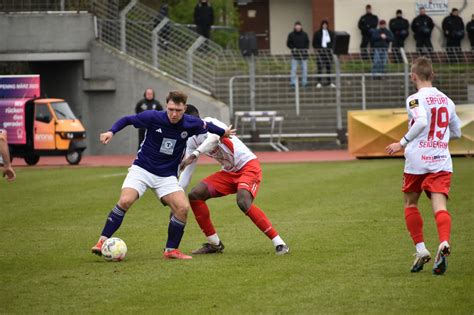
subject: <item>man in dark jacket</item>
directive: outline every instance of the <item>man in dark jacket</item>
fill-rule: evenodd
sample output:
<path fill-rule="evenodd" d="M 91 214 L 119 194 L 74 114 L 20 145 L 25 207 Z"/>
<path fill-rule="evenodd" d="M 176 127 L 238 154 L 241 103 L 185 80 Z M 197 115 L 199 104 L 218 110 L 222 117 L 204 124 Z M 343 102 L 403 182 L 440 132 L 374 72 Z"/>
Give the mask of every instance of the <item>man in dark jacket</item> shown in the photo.
<path fill-rule="evenodd" d="M 210 5 L 207 0 L 200 0 L 196 6 L 194 10 L 194 22 L 197 28 L 197 33 L 201 35 L 206 38 L 210 38 L 210 34 L 211 28 L 214 23 L 214 14 L 213 9 Z"/>
<path fill-rule="evenodd" d="M 426 14 L 424 7 L 419 7 L 419 14 L 412 22 L 411 28 L 414 33 L 414 36 L 416 41 L 416 45 L 417 51 L 421 53 L 427 51 L 428 53 L 432 51 L 433 47 L 431 41 L 431 34 L 434 27 L 434 23 L 432 19 Z"/>
<path fill-rule="evenodd" d="M 388 56 L 388 49 L 393 39 L 393 35 L 391 31 L 386 28 L 386 20 L 380 20 L 379 24 L 379 28 L 372 32 L 372 46 L 374 49 L 374 54 L 372 72 L 373 78 L 381 78 L 376 76 L 376 74 L 381 74 L 385 72 L 385 66 L 387 62 Z"/>
<path fill-rule="evenodd" d="M 470 42 L 471 50 L 474 50 L 474 14 L 472 14 L 472 16 L 471 21 L 467 23 L 466 27 L 466 31 L 468 35 L 469 40 Z"/>
<path fill-rule="evenodd" d="M 329 29 L 329 25 L 327 20 L 322 20 L 320 29 L 314 33 L 313 40 L 313 47 L 316 51 L 317 64 L 318 70 L 318 74 L 323 74 L 323 68 L 326 69 L 326 73 L 329 74 L 331 73 L 333 55 L 332 57 L 332 49 L 334 41 L 334 32 Z M 322 77 L 317 77 L 317 88 L 321 88 Z M 335 88 L 334 83 L 331 83 L 331 78 L 327 77 L 325 81 L 332 87 Z"/>
<path fill-rule="evenodd" d="M 396 12 L 396 17 L 391 19 L 389 23 L 389 28 L 392 33 L 394 37 L 392 44 L 392 50 L 394 53 L 396 63 L 397 62 L 402 62 L 402 60 L 400 52 L 400 48 L 404 48 L 404 43 L 409 34 L 409 21 L 402 16 L 402 10 L 398 9 Z"/>
<path fill-rule="evenodd" d="M 159 101 L 156 100 L 154 90 L 150 88 L 147 88 L 144 93 L 144 98 L 137 103 L 135 107 L 135 113 L 138 114 L 146 110 L 156 110 L 160 111 L 163 110 L 162 106 Z M 141 128 L 138 130 L 139 134 L 139 149 L 144 139 L 146 129 L 141 129 Z"/>
<path fill-rule="evenodd" d="M 294 25 L 294 30 L 288 35 L 287 42 L 287 46 L 291 51 L 292 55 L 291 66 L 291 85 L 294 86 L 296 85 L 296 75 L 298 63 L 302 64 L 301 65 L 302 71 L 302 85 L 304 88 L 307 84 L 307 64 L 309 43 L 309 39 L 307 33 L 303 31 L 301 23 L 298 20 Z"/>
<path fill-rule="evenodd" d="M 443 32 L 446 38 L 446 49 L 450 62 L 458 62 L 458 54 L 461 50 L 461 41 L 464 36 L 464 23 L 462 19 L 459 15 L 459 11 L 457 8 L 453 8 L 450 15 L 443 19 L 442 26 Z"/>
<path fill-rule="evenodd" d="M 461 50 L 461 41 L 464 36 L 464 23 L 462 19 L 459 15 L 459 11 L 457 8 L 453 8 L 450 15 L 444 18 L 442 24 L 443 32 L 446 38 L 446 46 L 449 57 L 455 57 L 456 53 Z"/>
<path fill-rule="evenodd" d="M 358 28 L 360 29 L 362 36 L 362 41 L 360 45 L 362 57 L 364 60 L 368 59 L 369 51 L 368 47 L 371 42 L 371 34 L 377 27 L 378 21 L 378 17 L 372 13 L 371 5 L 366 5 L 366 14 L 362 16 L 359 20 L 358 24 Z"/>

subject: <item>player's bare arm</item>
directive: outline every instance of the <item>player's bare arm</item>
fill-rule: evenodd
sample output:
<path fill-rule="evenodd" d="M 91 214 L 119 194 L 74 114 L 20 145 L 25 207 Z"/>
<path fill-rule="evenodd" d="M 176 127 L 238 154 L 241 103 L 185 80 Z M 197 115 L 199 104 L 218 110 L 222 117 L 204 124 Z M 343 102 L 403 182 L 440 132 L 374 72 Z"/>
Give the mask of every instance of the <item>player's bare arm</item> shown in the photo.
<path fill-rule="evenodd" d="M 7 134 L 5 130 L 0 129 L 0 154 L 3 158 L 4 168 L 3 166 L 2 176 L 4 177 L 10 182 L 14 181 L 16 177 L 16 174 L 14 170 L 11 165 L 11 161 L 9 151 L 7 140 Z"/>

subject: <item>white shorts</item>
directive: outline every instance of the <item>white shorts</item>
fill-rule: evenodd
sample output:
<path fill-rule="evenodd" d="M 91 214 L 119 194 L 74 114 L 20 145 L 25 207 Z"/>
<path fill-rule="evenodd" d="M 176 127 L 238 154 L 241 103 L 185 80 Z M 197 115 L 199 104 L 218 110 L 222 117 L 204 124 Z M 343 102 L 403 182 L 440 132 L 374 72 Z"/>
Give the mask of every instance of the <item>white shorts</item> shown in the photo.
<path fill-rule="evenodd" d="M 139 197 L 143 196 L 148 187 L 153 190 L 156 195 L 160 199 L 167 195 L 177 191 L 184 191 L 179 185 L 176 176 L 162 177 L 153 174 L 142 168 L 136 165 L 132 165 L 128 170 L 128 173 L 123 183 L 122 188 L 130 188 L 134 189 L 139 193 Z"/>

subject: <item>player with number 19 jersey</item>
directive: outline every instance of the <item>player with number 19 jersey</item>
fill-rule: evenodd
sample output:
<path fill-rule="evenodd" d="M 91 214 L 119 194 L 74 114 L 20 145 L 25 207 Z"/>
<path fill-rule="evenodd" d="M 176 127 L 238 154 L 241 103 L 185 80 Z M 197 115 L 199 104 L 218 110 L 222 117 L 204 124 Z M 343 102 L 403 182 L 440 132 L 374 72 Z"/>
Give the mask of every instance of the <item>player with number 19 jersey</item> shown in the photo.
<path fill-rule="evenodd" d="M 406 106 L 408 112 L 409 128 L 411 128 L 417 120 L 421 119 L 426 120 L 427 124 L 425 128 L 413 139 L 401 139 L 408 142 L 405 151 L 406 162 L 404 171 L 408 174 L 421 174 L 444 172 L 453 172 L 452 162 L 448 146 L 449 141 L 451 136 L 456 137 L 460 137 L 460 123 L 455 111 L 455 106 L 452 100 L 443 93 L 434 87 L 426 87 L 420 89 L 418 92 L 408 97 Z"/>

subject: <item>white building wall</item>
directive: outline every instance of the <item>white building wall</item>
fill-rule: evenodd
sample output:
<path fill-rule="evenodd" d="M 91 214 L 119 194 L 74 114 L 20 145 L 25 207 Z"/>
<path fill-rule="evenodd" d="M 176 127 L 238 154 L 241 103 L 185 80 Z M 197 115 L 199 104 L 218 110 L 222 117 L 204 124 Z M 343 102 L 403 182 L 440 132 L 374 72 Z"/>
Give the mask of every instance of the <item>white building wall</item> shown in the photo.
<path fill-rule="evenodd" d="M 370 3 L 372 6 L 372 12 L 377 15 L 380 19 L 385 19 L 388 23 L 390 19 L 394 17 L 397 9 L 401 9 L 405 18 L 411 22 L 416 16 L 415 0 L 369 0 L 335 0 L 335 28 L 339 31 L 346 31 L 351 34 L 349 52 L 358 52 L 361 39 L 361 35 L 357 25 L 359 19 L 365 12 L 365 6 Z M 453 7 L 462 10 L 460 15 L 463 19 L 465 24 L 471 20 L 471 17 L 474 12 L 474 0 L 448 0 L 448 15 Z M 432 35 L 432 42 L 435 50 L 441 50 L 444 45 L 444 37 L 441 30 L 442 21 L 446 15 L 431 15 L 435 25 Z M 410 34 L 405 43 L 405 50 L 410 51 L 415 51 L 415 41 L 410 28 Z M 466 35 L 462 43 L 466 50 L 469 46 L 469 42 Z"/>
<path fill-rule="evenodd" d="M 270 26 L 270 49 L 272 54 L 289 53 L 289 51 L 286 46 L 287 35 L 293 30 L 294 22 L 299 21 L 302 23 L 303 29 L 308 35 L 311 42 L 313 33 L 312 30 L 312 0 L 269 0 Z"/>

